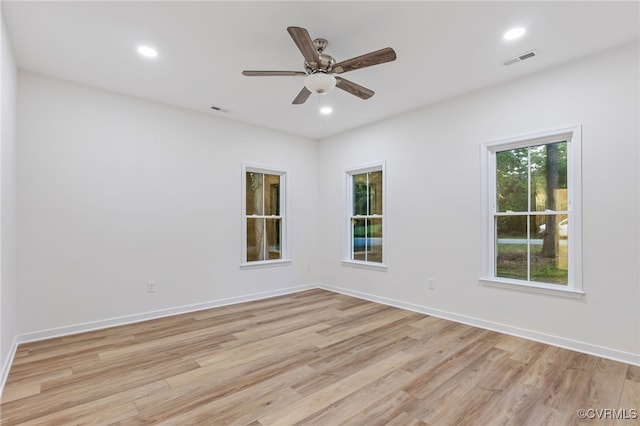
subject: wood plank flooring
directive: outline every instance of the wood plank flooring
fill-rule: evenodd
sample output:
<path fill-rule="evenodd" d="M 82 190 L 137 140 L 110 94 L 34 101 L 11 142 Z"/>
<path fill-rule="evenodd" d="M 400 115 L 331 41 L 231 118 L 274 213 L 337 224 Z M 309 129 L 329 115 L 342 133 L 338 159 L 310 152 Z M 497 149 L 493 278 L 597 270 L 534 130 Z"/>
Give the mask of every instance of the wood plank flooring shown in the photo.
<path fill-rule="evenodd" d="M 1 425 L 129 425 L 152 424 L 175 425 L 483 425 L 638 425 L 640 412 L 640 367 L 620 363 L 321 290 L 311 290 L 290 295 L 207 310 L 129 325 L 21 345 L 18 349 L 0 404 Z M 592 409 L 584 421 L 577 416 L 578 409 Z"/>

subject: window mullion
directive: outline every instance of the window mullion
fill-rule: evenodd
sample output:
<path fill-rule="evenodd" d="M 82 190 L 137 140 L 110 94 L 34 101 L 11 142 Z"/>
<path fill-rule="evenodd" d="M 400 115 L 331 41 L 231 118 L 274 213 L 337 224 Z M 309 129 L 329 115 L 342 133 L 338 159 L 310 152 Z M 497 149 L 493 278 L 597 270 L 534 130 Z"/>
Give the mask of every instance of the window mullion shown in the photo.
<path fill-rule="evenodd" d="M 365 246 L 364 244 L 365 252 L 365 261 L 368 261 L 369 247 L 370 243 L 369 238 L 369 233 L 368 229 L 369 227 L 369 221 L 368 217 L 366 218 L 365 219 L 365 227 L 364 238 Z"/>
<path fill-rule="evenodd" d="M 370 190 L 369 173 L 367 173 L 366 176 L 366 214 L 367 216 L 370 215 Z"/>
<path fill-rule="evenodd" d="M 354 218 L 353 217 L 350 225 L 351 233 L 351 258 L 354 259 L 355 257 L 355 229 L 356 219 Z"/>
<path fill-rule="evenodd" d="M 262 177 L 262 213 L 265 217 L 266 215 L 266 211 L 265 206 L 266 208 L 265 199 L 265 175 L 263 172 Z"/>
<path fill-rule="evenodd" d="M 531 149 L 529 146 L 527 149 L 527 213 L 526 217 L 527 249 L 527 281 L 531 281 L 531 239 L 530 241 L 531 234 L 530 230 L 531 206 Z"/>
<path fill-rule="evenodd" d="M 262 235 L 263 241 L 262 240 L 263 250 L 263 255 L 262 260 L 267 260 L 267 239 L 266 230 L 267 232 L 266 225 L 266 213 L 265 192 L 266 194 L 265 187 L 265 175 L 263 172 L 262 177 L 262 215 L 263 215 L 262 219 L 263 231 Z"/>
<path fill-rule="evenodd" d="M 497 173 L 497 158 L 496 151 L 490 150 L 487 157 L 488 166 L 487 181 L 488 186 L 487 190 L 487 194 L 489 197 L 490 205 L 489 203 L 490 211 L 488 217 L 489 223 L 486 224 L 491 232 L 491 245 L 487 244 L 485 247 L 490 251 L 487 255 L 487 262 L 490 258 L 491 266 L 491 275 L 495 277 L 498 275 L 497 267 L 498 263 L 497 230 L 497 209 L 497 184 L 498 180 Z M 486 236 L 489 236 L 489 232 L 487 232 Z"/>
<path fill-rule="evenodd" d="M 360 216 L 356 214 L 355 202 L 356 202 L 355 174 L 351 178 L 351 188 L 352 192 L 351 203 L 352 218 L 351 223 L 351 258 L 355 260 L 355 227 L 358 216 Z"/>
<path fill-rule="evenodd" d="M 370 242 L 369 239 L 369 234 L 368 230 L 371 211 L 370 201 L 371 197 L 370 176 L 370 172 L 367 172 L 366 177 L 366 186 L 367 202 L 367 206 L 365 222 L 365 261 L 368 261 L 369 247 Z"/>

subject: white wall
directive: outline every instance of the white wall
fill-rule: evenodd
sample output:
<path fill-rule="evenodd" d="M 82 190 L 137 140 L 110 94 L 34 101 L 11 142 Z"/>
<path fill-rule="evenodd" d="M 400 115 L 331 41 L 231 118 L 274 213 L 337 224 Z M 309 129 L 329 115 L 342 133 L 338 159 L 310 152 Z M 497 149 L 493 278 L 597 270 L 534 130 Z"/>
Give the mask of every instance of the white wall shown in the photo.
<path fill-rule="evenodd" d="M 584 343 L 591 351 L 602 347 L 612 350 L 609 354 L 640 363 L 639 206 L 639 47 L 634 44 L 594 56 L 534 76 L 493 87 L 418 110 L 369 126 L 321 141 L 319 146 L 321 255 L 324 267 L 319 281 L 352 293 L 380 299 L 388 299 L 482 324 L 494 324 L 497 328 L 579 347 Z M 581 123 L 583 127 L 583 273 L 586 296 L 580 300 L 481 286 L 478 281 L 481 269 L 480 172 L 479 146 L 483 142 Z M 387 160 L 387 271 L 368 270 L 341 265 L 344 209 L 344 169 L 381 160 Z M 436 291 L 427 290 L 428 278 L 436 279 Z"/>
<path fill-rule="evenodd" d="M 176 307 L 281 290 L 314 282 L 314 268 L 307 272 L 307 265 L 315 261 L 317 218 L 317 142 L 227 120 L 92 89 L 28 73 L 19 72 L 18 126 L 20 143 L 18 147 L 18 225 L 20 232 L 18 248 L 18 327 L 21 334 Z M 258 269 L 240 270 L 241 256 L 241 165 L 243 161 L 281 167 L 288 171 L 289 240 L 292 263 L 288 265 Z M 156 281 L 156 293 L 146 293 L 146 282 Z"/>
<path fill-rule="evenodd" d="M 18 74 L 18 138 L 18 333 L 23 334 L 162 309 L 271 292 L 319 281 L 347 292 L 416 307 L 476 323 L 589 350 L 600 348 L 622 359 L 640 362 L 639 218 L 640 214 L 638 45 L 630 45 L 533 76 L 476 92 L 318 142 L 25 73 Z M 477 283 L 481 268 L 480 227 L 479 144 L 485 141 L 576 124 L 583 124 L 583 272 L 586 297 L 578 300 L 485 287 Z M 289 266 L 240 270 L 240 165 L 242 161 L 283 167 L 289 171 L 290 244 L 293 262 Z M 344 168 L 387 160 L 387 271 L 375 271 L 342 265 Z M 157 293 L 145 293 L 147 281 L 157 281 Z M 427 290 L 427 279 L 436 279 L 436 291 Z"/>
<path fill-rule="evenodd" d="M 0 303 L 0 390 L 2 387 L 2 380 L 8 372 L 12 346 L 16 335 L 16 177 L 16 161 L 15 157 L 16 135 L 16 96 L 17 74 L 16 67 L 4 22 L 0 13 L 0 49 L 1 55 L 0 78 L 1 82 L 0 91 L 1 96 L 0 109 L 0 131 L 1 137 L 0 152 Z"/>

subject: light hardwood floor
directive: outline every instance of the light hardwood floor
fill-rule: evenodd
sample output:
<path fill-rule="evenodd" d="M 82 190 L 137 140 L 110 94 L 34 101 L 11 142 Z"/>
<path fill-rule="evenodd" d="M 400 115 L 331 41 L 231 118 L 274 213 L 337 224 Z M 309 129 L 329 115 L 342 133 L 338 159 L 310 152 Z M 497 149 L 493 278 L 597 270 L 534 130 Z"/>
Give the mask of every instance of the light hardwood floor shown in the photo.
<path fill-rule="evenodd" d="M 637 425 L 633 410 L 640 410 L 640 367 L 620 363 L 321 290 L 310 291 L 22 345 L 18 349 L 0 405 L 2 425 L 126 425 L 149 424 L 186 425 L 340 425 L 568 425 L 580 423 L 578 409 L 592 409 L 583 425 Z"/>

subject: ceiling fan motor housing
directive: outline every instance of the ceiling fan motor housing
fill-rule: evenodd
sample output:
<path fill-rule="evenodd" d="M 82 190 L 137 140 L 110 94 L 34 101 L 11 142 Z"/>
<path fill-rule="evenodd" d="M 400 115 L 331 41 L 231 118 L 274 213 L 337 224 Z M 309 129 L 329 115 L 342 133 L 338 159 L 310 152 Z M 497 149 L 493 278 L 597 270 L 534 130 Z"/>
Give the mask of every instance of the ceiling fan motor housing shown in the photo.
<path fill-rule="evenodd" d="M 332 68 L 335 63 L 335 61 L 333 57 L 327 54 L 322 53 L 328 44 L 328 41 L 325 39 L 319 38 L 312 41 L 317 53 L 317 62 L 314 61 L 312 62 L 305 61 L 304 67 L 310 75 L 319 71 L 329 73 L 327 72 L 331 72 Z"/>
<path fill-rule="evenodd" d="M 318 62 L 312 62 L 310 63 L 305 61 L 304 66 L 307 73 L 312 74 L 317 72 L 321 72 L 328 73 L 332 71 L 332 68 L 336 61 L 331 56 L 323 54 L 318 57 Z"/>

